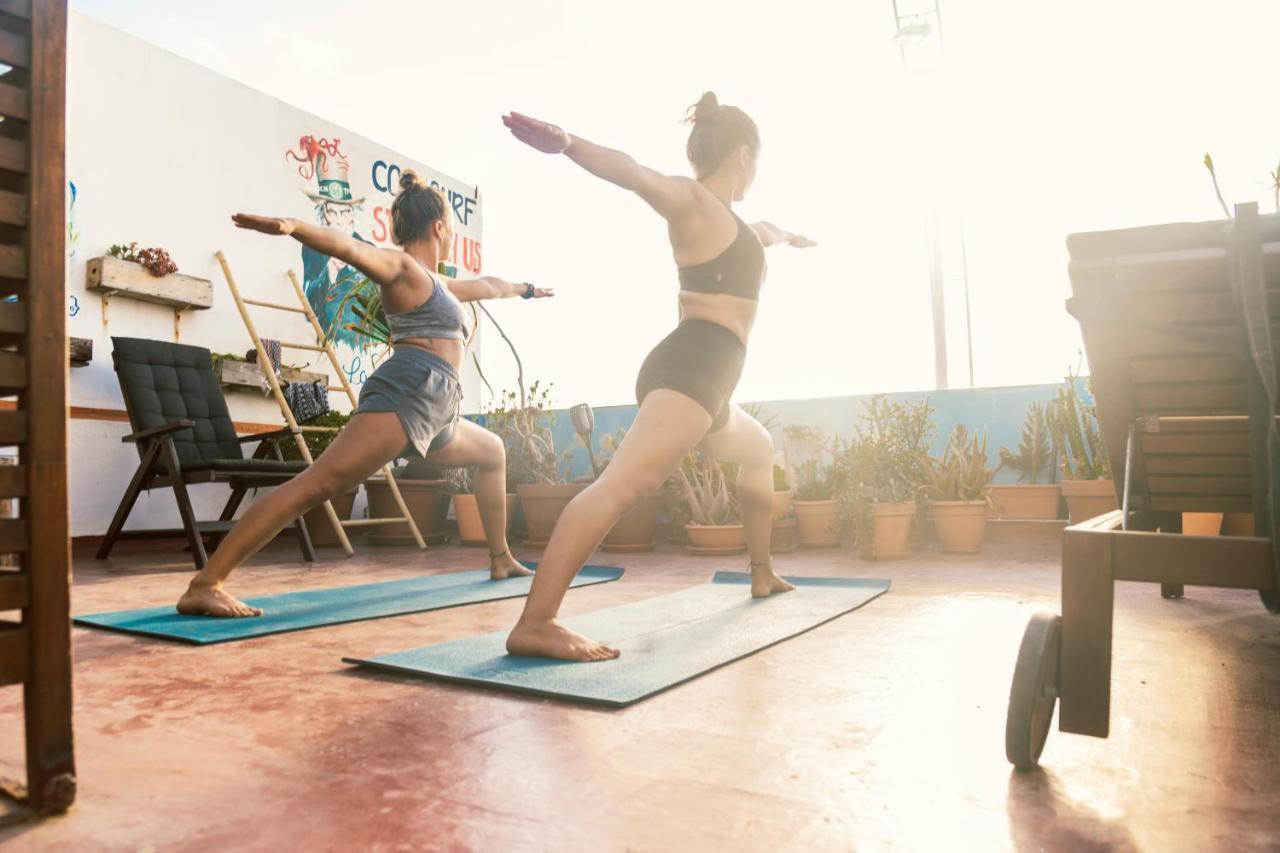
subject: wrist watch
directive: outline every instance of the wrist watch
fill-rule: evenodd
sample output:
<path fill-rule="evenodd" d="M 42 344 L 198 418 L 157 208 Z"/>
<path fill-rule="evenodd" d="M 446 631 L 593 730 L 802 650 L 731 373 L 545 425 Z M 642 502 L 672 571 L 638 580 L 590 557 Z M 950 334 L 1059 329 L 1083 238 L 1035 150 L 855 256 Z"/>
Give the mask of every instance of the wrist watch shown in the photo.
<path fill-rule="evenodd" d="M 523 299 L 529 299 L 534 297 L 535 293 L 535 286 L 531 283 L 525 283 L 525 290 L 521 297 Z"/>

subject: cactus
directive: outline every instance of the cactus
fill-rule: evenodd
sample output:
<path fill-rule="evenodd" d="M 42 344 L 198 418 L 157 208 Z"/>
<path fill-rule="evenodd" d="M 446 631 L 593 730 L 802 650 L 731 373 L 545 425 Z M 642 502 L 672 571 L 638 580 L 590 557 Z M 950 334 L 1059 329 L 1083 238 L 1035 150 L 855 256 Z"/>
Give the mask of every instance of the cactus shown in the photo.
<path fill-rule="evenodd" d="M 1111 478 L 1110 465 L 1105 445 L 1098 425 L 1095 408 L 1081 399 L 1077 391 L 1077 375 L 1069 372 L 1068 379 L 1048 408 L 1046 416 L 1063 478 L 1073 480 L 1101 480 Z"/>
<path fill-rule="evenodd" d="M 706 454 L 691 454 L 679 468 L 677 473 L 693 523 L 697 525 L 722 525 L 738 523 L 739 518 L 739 508 L 723 469 L 718 462 Z"/>
<path fill-rule="evenodd" d="M 519 404 L 515 392 L 506 390 L 498 405 L 485 413 L 485 427 L 503 439 L 507 454 L 508 491 L 513 491 L 516 484 L 523 483 L 557 484 L 564 483 L 572 453 L 568 451 L 557 457 L 551 427 L 554 418 L 550 412 L 550 389 L 535 382 L 530 386 L 526 405 Z"/>
<path fill-rule="evenodd" d="M 1028 408 L 1022 429 L 1022 433 L 1016 454 L 1005 447 L 1000 448 L 999 455 L 1001 460 L 999 468 L 1007 466 L 1019 472 L 1018 482 L 1028 480 L 1032 484 L 1037 483 L 1041 471 L 1048 471 L 1051 481 L 1053 476 L 1052 469 L 1053 442 L 1045 409 L 1039 402 L 1033 402 Z"/>
<path fill-rule="evenodd" d="M 994 473 L 987 465 L 987 435 L 970 437 L 966 428 L 959 424 L 953 432 L 940 458 L 923 455 L 924 480 L 919 487 L 919 492 L 932 501 L 965 501 L 988 500 L 986 490 Z"/>

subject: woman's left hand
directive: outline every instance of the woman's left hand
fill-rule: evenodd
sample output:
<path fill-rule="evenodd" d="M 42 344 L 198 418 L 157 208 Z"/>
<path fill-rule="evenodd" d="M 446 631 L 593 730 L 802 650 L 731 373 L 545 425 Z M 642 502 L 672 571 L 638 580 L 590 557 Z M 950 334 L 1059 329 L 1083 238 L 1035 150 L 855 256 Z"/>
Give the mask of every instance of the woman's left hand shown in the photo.
<path fill-rule="evenodd" d="M 571 138 L 568 133 L 556 125 L 529 117 L 516 112 L 512 112 L 502 117 L 504 124 L 518 140 L 542 152 L 552 154 L 561 154 L 568 150 L 571 143 Z"/>
<path fill-rule="evenodd" d="M 798 248 L 807 248 L 816 246 L 817 242 L 805 236 L 797 234 L 791 234 L 788 240 L 788 245 Z"/>
<path fill-rule="evenodd" d="M 534 286 L 531 298 L 545 298 L 554 296 L 554 288 L 543 288 Z"/>

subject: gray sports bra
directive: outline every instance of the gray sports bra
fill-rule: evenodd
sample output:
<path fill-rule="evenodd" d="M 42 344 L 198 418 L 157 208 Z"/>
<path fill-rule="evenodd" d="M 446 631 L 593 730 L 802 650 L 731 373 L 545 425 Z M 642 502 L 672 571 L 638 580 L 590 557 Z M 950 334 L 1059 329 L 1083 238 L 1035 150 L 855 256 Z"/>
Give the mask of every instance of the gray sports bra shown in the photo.
<path fill-rule="evenodd" d="M 448 289 L 445 284 L 423 266 L 434 285 L 431 295 L 423 303 L 408 311 L 395 314 L 387 313 L 386 318 L 392 344 L 408 338 L 428 338 L 466 341 L 469 336 L 468 315 L 462 304 Z"/>

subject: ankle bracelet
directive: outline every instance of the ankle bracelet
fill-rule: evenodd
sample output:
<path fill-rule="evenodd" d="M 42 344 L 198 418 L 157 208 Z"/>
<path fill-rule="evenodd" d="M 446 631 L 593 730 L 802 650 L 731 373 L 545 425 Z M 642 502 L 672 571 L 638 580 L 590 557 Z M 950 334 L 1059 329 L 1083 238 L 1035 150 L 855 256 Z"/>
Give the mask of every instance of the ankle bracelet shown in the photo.
<path fill-rule="evenodd" d="M 749 568 L 753 571 L 758 568 L 767 568 L 772 570 L 772 560 L 760 562 L 749 562 Z"/>
<path fill-rule="evenodd" d="M 503 550 L 505 551 L 494 554 L 492 552 L 490 555 L 491 559 L 496 559 L 504 556 L 508 556 L 510 554 L 509 550 Z"/>

